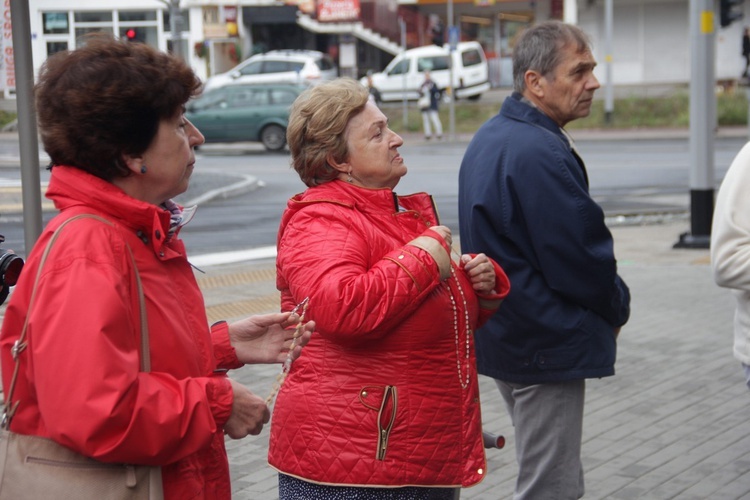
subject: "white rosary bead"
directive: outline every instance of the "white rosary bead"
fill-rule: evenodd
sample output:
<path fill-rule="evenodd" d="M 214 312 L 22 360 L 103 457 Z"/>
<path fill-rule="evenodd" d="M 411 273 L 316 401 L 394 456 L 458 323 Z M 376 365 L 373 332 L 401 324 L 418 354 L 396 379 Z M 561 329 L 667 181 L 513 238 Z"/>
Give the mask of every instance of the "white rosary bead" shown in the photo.
<path fill-rule="evenodd" d="M 465 362 L 466 367 L 465 372 L 462 368 L 462 357 L 460 351 L 460 338 L 458 323 L 458 316 L 457 305 L 449 284 L 445 282 L 451 302 L 453 313 L 454 334 L 456 347 L 456 356 L 458 377 L 462 388 L 467 389 L 470 379 L 470 336 L 472 333 L 470 325 L 468 308 L 466 298 L 463 291 L 454 269 L 451 266 L 451 273 L 460 294 L 463 308 L 465 324 L 465 353 L 463 357 Z"/>

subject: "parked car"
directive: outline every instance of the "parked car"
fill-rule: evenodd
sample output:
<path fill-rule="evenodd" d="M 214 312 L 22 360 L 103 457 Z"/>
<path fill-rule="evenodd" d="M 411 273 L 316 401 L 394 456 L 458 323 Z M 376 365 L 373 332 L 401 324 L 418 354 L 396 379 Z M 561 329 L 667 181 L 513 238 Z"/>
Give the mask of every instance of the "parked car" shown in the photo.
<path fill-rule="evenodd" d="M 236 142 L 261 142 L 268 151 L 279 151 L 286 146 L 286 131 L 291 104 L 306 87 L 286 84 L 261 85 L 233 84 L 206 91 L 200 96 L 188 103 L 185 116 L 201 131 L 207 143 Z"/>
<path fill-rule="evenodd" d="M 430 45 L 407 50 L 397 55 L 386 67 L 383 72 L 371 74 L 372 82 L 379 93 L 383 101 L 403 100 L 405 94 L 407 99 L 414 100 L 419 98 L 419 89 L 424 80 L 424 71 L 429 70 L 432 79 L 442 92 L 450 86 L 449 53 L 449 46 Z M 481 45 L 477 42 L 460 42 L 453 52 L 453 87 L 456 98 L 478 99 L 482 94 L 490 89 L 488 65 Z M 367 77 L 361 79 L 362 84 L 367 86 Z"/>
<path fill-rule="evenodd" d="M 252 56 L 225 73 L 218 74 L 207 79 L 204 85 L 205 90 L 219 87 L 233 83 L 279 83 L 302 84 L 314 84 L 322 81 L 335 79 L 339 73 L 331 57 L 319 51 L 303 50 L 275 50 Z"/>

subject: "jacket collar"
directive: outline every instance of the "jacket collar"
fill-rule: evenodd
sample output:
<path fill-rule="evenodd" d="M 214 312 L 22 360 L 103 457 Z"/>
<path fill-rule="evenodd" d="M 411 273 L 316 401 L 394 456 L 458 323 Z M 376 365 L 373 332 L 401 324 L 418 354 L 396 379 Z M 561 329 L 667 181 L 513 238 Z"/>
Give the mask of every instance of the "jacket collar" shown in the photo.
<path fill-rule="evenodd" d="M 567 142 L 560 126 L 535 106 L 526 99 L 519 92 L 513 92 L 503 103 L 501 112 L 508 117 L 519 121 L 523 121 L 545 129 L 562 138 Z"/>
<path fill-rule="evenodd" d="M 53 166 L 46 197 L 52 200 L 56 208 L 61 211 L 72 209 L 80 212 L 101 214 L 136 234 L 146 245 L 150 245 L 156 254 L 163 258 L 171 257 L 184 252 L 182 245 L 174 246 L 165 245 L 166 239 L 170 225 L 170 212 L 161 207 L 133 198 L 112 183 L 99 178 L 78 168 L 69 166 Z M 177 240 L 176 232 L 171 241 Z"/>
<path fill-rule="evenodd" d="M 391 188 L 370 189 L 357 186 L 336 179 L 321 185 L 312 187 L 302 193 L 296 195 L 290 199 L 287 205 L 288 209 L 294 212 L 309 204 L 325 202 L 333 203 L 352 208 L 364 213 L 381 214 L 385 213 L 394 214 L 403 211 L 416 211 L 427 217 L 434 218 L 433 222 L 437 223 L 437 213 L 431 196 L 423 192 L 399 197 Z"/>
<path fill-rule="evenodd" d="M 573 140 L 566 131 L 519 93 L 514 91 L 503 103 L 501 110 L 501 114 L 511 119 L 524 122 L 547 131 L 557 137 L 572 154 L 582 170 L 587 186 L 588 184 L 588 178 L 584 162 L 577 152 Z"/>

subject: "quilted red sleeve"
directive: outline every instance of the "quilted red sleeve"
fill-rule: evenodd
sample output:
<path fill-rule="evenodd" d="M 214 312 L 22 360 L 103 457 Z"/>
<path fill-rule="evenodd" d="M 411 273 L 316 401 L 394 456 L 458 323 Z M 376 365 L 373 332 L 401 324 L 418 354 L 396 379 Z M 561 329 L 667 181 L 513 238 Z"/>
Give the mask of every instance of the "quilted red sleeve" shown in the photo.
<path fill-rule="evenodd" d="M 322 204 L 307 208 L 294 216 L 284 229 L 279 241 L 277 267 L 293 298 L 310 297 L 309 317 L 316 321 L 317 331 L 322 335 L 342 341 L 353 342 L 387 334 L 390 326 L 397 324 L 417 307 L 441 282 L 441 268 L 450 265 L 448 252 L 434 239 L 435 232 L 427 229 L 420 235 L 391 249 L 381 248 L 385 239 L 377 234 L 378 228 L 371 228 L 353 210 L 328 204 Z"/>

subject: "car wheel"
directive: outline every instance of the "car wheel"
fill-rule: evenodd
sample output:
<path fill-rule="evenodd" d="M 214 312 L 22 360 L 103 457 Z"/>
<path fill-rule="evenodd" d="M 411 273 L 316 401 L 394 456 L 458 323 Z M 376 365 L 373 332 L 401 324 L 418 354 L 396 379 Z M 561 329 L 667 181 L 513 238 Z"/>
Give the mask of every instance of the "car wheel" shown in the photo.
<path fill-rule="evenodd" d="M 261 141 L 265 148 L 269 151 L 278 151 L 284 148 L 286 141 L 286 134 L 284 129 L 277 125 L 268 125 L 262 130 L 260 135 Z"/>

